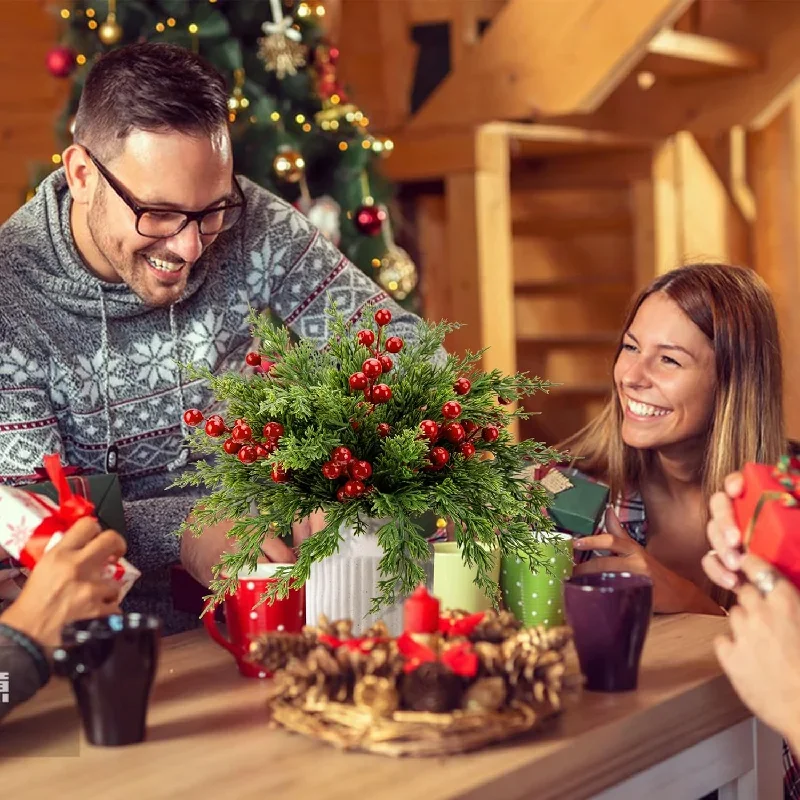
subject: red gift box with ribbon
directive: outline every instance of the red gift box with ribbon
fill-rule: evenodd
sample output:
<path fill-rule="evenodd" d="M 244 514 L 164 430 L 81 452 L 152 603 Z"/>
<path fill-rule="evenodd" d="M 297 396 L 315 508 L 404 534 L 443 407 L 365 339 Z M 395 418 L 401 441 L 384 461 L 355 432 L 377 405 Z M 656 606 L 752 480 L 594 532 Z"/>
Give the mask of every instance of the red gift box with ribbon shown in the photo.
<path fill-rule="evenodd" d="M 0 486 L 0 547 L 29 570 L 33 569 L 44 553 L 57 544 L 67 530 L 80 519 L 95 515 L 94 505 L 84 497 L 73 494 L 65 470 L 56 454 L 45 457 L 43 462 L 49 478 L 57 489 L 59 501 L 55 503 L 45 496 L 19 488 Z M 119 559 L 116 563 L 108 565 L 108 577 L 120 582 L 120 601 L 142 573 L 124 559 Z"/>
<path fill-rule="evenodd" d="M 737 524 L 743 534 L 745 549 L 773 566 L 800 589 L 800 461 L 786 456 L 780 459 L 777 465 L 746 463 L 742 470 L 744 478 L 744 493 L 733 502 Z"/>

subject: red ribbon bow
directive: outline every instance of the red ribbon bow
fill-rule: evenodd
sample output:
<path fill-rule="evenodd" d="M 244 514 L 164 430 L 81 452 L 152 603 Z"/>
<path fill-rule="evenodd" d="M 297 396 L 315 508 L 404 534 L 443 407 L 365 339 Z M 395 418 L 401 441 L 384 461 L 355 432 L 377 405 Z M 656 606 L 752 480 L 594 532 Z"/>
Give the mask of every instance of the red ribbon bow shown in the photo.
<path fill-rule="evenodd" d="M 421 664 L 438 660 L 456 674 L 465 677 L 473 677 L 477 674 L 478 666 L 478 659 L 470 642 L 460 642 L 446 648 L 439 656 L 430 648 L 417 641 L 407 633 L 403 633 L 397 640 L 398 650 L 407 659 L 404 668 L 404 672 L 414 672 Z"/>
<path fill-rule="evenodd" d="M 365 637 L 343 640 L 324 634 L 318 636 L 318 641 L 335 649 L 341 647 L 346 647 L 352 651 L 366 652 L 378 643 L 389 641 L 388 639 L 375 637 Z"/>
<path fill-rule="evenodd" d="M 47 507 L 51 514 L 37 526 L 27 544 L 21 551 L 19 560 L 27 569 L 32 569 L 44 553 L 47 543 L 54 534 L 63 533 L 79 520 L 93 515 L 95 510 L 93 504 L 85 498 L 74 495 L 67 480 L 67 473 L 69 469 L 62 466 L 58 454 L 44 456 L 43 461 L 45 472 L 58 491 L 59 505 L 54 511 Z"/>
<path fill-rule="evenodd" d="M 479 623 L 484 619 L 484 612 L 478 612 L 467 616 L 455 619 L 450 617 L 440 617 L 439 626 L 439 631 L 446 636 L 455 638 L 460 637 L 468 637 Z"/>

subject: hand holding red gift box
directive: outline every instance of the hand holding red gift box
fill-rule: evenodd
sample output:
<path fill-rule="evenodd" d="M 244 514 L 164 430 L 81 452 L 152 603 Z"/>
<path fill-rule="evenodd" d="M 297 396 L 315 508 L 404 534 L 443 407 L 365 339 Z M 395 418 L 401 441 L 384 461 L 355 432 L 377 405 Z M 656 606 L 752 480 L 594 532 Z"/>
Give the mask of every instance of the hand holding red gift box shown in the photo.
<path fill-rule="evenodd" d="M 94 508 L 91 502 L 72 493 L 58 455 L 49 455 L 44 458 L 44 466 L 50 479 L 58 489 L 59 499 L 58 505 L 42 495 L 11 487 L 0 487 L 0 546 L 29 570 L 33 569 L 43 554 L 57 544 L 67 530 L 78 520 L 94 515 Z M 141 573 L 123 558 L 108 566 L 108 577 L 120 582 L 120 602 Z"/>
<path fill-rule="evenodd" d="M 743 466 L 744 490 L 741 496 L 733 501 L 735 517 L 742 534 L 745 549 L 769 563 L 800 588 L 800 461 L 786 456 L 775 465 L 748 463 Z"/>

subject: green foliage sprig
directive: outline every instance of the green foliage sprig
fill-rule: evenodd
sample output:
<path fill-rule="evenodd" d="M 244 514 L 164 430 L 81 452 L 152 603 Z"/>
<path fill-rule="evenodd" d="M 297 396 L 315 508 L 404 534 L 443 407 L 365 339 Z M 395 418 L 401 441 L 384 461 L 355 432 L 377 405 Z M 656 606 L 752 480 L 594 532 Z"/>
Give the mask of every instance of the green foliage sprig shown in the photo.
<path fill-rule="evenodd" d="M 195 450 L 217 458 L 199 461 L 176 480 L 177 486 L 204 486 L 211 489 L 179 532 L 200 535 L 205 527 L 234 519 L 229 536 L 237 542 L 236 552 L 224 553 L 214 570 L 210 608 L 235 589 L 238 572 L 255 567 L 266 537 L 290 536 L 293 524 L 320 510 L 325 514 L 325 527 L 300 544 L 295 565 L 280 568 L 265 598 L 269 602 L 306 583 L 313 565 L 338 552 L 342 526 L 350 526 L 358 536 L 366 533 L 366 519 L 388 520 L 376 533 L 383 554 L 373 613 L 397 601 L 426 579 L 422 563 L 430 557 L 429 543 L 415 520 L 428 511 L 452 521 L 463 560 L 476 570 L 476 583 L 492 598 L 499 590 L 490 574 L 492 549 L 504 554 L 521 554 L 538 567 L 549 568 L 540 554 L 540 543 L 552 541 L 553 525 L 545 511 L 551 497 L 531 475 L 531 467 L 560 459 L 562 455 L 533 439 L 515 443 L 506 426 L 513 419 L 528 416 L 516 406 L 520 398 L 549 388 L 550 383 L 521 374 L 506 377 L 497 370 L 482 372 L 478 367 L 483 352 L 444 356 L 443 341 L 458 324 L 420 322 L 411 341 L 404 342 L 390 370 L 376 379 L 391 389 L 391 400 L 372 404 L 361 390 L 351 389 L 350 376 L 361 371 L 365 360 L 381 354 L 387 332 L 369 308 L 358 325 L 348 323 L 333 304 L 328 310 L 331 333 L 326 347 L 318 352 L 309 341 L 291 342 L 289 331 L 252 311 L 249 321 L 262 358 L 273 364 L 265 374 L 213 376 L 208 370 L 184 365 L 192 378 L 205 378 L 229 414 L 222 437 L 207 436 L 202 425 L 190 435 Z M 360 496 L 342 498 L 343 477 L 335 481 L 324 476 L 322 469 L 337 448 L 347 447 L 354 459 L 370 463 L 372 471 Z M 278 422 L 283 428 L 276 448 L 248 464 L 223 449 L 223 442 L 235 425 L 241 419 L 253 431 L 249 446 L 270 444 L 261 433 L 265 424 Z M 443 435 L 434 443 L 422 436 L 422 421 L 474 423 L 473 452 Z M 438 469 L 429 458 L 433 446 L 448 450 L 448 462 Z M 457 419 L 444 418 L 441 407 L 455 399 L 462 407 Z M 453 385 L 465 376 L 471 382 L 466 394 L 457 394 Z M 374 346 L 362 344 L 358 331 L 372 330 Z"/>

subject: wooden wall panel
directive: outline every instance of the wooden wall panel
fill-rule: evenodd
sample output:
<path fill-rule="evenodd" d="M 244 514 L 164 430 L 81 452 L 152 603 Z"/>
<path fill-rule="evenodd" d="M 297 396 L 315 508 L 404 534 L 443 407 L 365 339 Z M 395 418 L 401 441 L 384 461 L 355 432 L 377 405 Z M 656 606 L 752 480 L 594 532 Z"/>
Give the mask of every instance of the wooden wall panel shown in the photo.
<path fill-rule="evenodd" d="M 54 123 L 65 99 L 68 82 L 52 78 L 45 68 L 45 55 L 58 41 L 59 17 L 47 10 L 56 6 L 46 0 L 0 0 L 0 74 L 4 75 L 0 94 L 0 222 L 4 221 L 22 202 L 30 177 L 30 170 L 36 161 L 48 162 L 55 146 Z"/>

